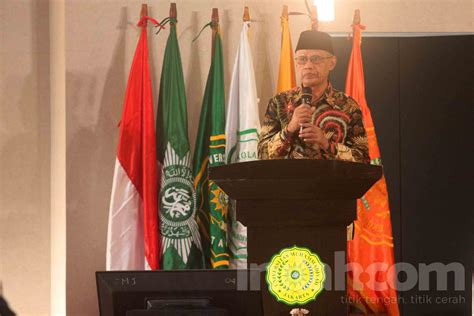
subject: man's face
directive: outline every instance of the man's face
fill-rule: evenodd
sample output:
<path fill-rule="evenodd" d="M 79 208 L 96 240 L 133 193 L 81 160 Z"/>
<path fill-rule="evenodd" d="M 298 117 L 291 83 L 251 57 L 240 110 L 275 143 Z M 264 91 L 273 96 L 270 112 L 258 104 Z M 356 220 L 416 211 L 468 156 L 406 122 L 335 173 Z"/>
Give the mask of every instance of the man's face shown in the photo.
<path fill-rule="evenodd" d="M 328 79 L 329 74 L 334 68 L 336 64 L 336 57 L 327 51 L 310 49 L 306 50 L 302 49 L 297 51 L 295 55 L 296 70 L 300 77 L 303 86 L 314 87 L 325 83 Z"/>

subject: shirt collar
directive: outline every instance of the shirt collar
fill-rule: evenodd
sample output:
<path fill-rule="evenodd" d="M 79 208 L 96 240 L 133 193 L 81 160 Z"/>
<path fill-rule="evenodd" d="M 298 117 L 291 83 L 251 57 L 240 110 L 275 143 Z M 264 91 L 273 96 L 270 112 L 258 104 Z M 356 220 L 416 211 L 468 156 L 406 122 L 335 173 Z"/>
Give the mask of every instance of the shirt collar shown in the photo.
<path fill-rule="evenodd" d="M 328 85 L 321 97 L 317 100 L 315 100 L 311 103 L 315 104 L 324 101 L 332 107 L 336 106 L 335 105 L 335 101 L 333 96 L 334 94 L 334 90 L 330 82 L 328 82 Z M 296 90 L 294 96 L 295 105 L 299 100 L 301 98 L 302 86 L 301 84 Z"/>

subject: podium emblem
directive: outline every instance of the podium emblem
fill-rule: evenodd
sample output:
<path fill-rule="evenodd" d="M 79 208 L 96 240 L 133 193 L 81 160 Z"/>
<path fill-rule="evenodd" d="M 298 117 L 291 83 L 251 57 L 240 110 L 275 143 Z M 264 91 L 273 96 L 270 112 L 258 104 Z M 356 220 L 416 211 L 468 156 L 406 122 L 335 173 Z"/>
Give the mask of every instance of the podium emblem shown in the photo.
<path fill-rule="evenodd" d="M 266 270 L 266 281 L 269 288 L 269 292 L 280 302 L 290 305 L 303 305 L 317 298 L 318 294 L 322 291 L 325 278 L 324 265 L 318 255 L 305 248 L 294 246 L 295 247 L 282 249 L 279 253 L 273 256 Z"/>

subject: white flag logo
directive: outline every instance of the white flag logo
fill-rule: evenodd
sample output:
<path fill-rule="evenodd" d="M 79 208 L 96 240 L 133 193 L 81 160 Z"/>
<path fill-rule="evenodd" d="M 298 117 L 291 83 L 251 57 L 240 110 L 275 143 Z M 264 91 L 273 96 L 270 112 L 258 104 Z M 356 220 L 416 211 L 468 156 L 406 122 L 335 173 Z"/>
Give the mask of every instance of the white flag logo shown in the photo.
<path fill-rule="evenodd" d="M 233 69 L 230 90 L 227 116 L 226 121 L 226 155 L 227 163 L 243 162 L 257 159 L 258 134 L 260 129 L 259 113 L 254 70 L 250 46 L 248 36 L 250 22 L 244 22 L 240 37 L 240 41 Z M 247 228 L 236 220 L 235 207 L 235 201 L 232 201 L 230 212 L 231 223 L 230 224 L 229 244 L 231 259 L 231 268 L 247 268 Z"/>

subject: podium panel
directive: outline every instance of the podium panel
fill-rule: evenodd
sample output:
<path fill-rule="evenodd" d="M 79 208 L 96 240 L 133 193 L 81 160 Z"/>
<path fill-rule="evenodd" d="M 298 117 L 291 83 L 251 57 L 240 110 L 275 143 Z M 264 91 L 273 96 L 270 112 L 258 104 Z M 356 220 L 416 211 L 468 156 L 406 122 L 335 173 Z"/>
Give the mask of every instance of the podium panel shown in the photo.
<path fill-rule="evenodd" d="M 222 188 L 230 198 L 236 200 L 237 219 L 247 226 L 248 242 L 248 263 L 251 268 L 269 263 L 273 255 L 277 254 L 281 249 L 295 246 L 307 248 L 318 255 L 326 267 L 326 287 L 315 300 L 301 306 L 290 306 L 278 301 L 269 291 L 265 279 L 265 271 L 260 276 L 264 309 L 264 315 L 288 315 L 290 310 L 295 307 L 307 308 L 314 315 L 340 316 L 348 314 L 348 309 L 344 299 L 346 294 L 345 288 L 335 290 L 335 272 L 339 272 L 338 279 L 345 278 L 343 271 L 335 271 L 335 252 L 346 250 L 346 227 L 356 218 L 356 199 L 361 197 L 382 175 L 382 167 L 350 162 L 319 160 L 267 160 L 248 162 L 210 168 L 210 178 Z"/>

